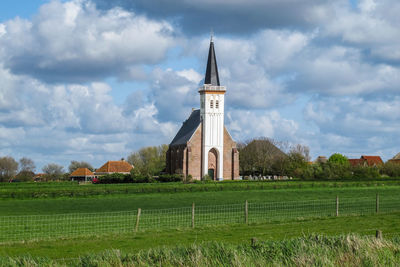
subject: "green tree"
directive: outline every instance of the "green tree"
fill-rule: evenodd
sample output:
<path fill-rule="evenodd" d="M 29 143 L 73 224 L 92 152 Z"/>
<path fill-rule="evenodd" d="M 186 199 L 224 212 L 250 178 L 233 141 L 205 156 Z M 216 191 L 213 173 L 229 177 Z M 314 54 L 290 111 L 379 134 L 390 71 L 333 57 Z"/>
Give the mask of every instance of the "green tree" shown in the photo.
<path fill-rule="evenodd" d="M 400 164 L 388 161 L 382 166 L 381 171 L 382 174 L 392 177 L 400 177 Z"/>
<path fill-rule="evenodd" d="M 328 160 L 329 163 L 340 164 L 338 165 L 348 166 L 350 165 L 347 157 L 339 153 L 335 153 L 331 155 Z"/>
<path fill-rule="evenodd" d="M 133 172 L 135 175 L 150 176 L 157 175 L 165 169 L 166 165 L 166 153 L 168 149 L 168 145 L 163 144 L 159 146 L 145 147 L 136 152 L 131 153 L 128 157 L 127 161 L 134 166 L 135 171 Z"/>
<path fill-rule="evenodd" d="M 310 167 L 309 162 L 310 158 L 309 153 L 309 149 L 307 146 L 303 146 L 303 145 L 298 144 L 291 147 L 289 153 L 287 154 L 288 156 L 286 164 L 286 169 L 284 172 L 286 175 L 299 178 L 307 179 L 311 179 L 310 174 L 310 170 L 307 169 Z"/>

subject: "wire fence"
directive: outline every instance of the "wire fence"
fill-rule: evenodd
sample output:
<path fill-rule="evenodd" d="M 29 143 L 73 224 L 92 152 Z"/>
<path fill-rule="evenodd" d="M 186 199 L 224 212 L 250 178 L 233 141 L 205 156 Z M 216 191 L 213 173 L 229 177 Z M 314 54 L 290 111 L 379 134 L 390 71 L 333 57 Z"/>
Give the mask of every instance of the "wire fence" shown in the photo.
<path fill-rule="evenodd" d="M 336 216 L 361 215 L 379 213 L 387 213 L 400 211 L 400 198 L 393 197 L 380 199 L 378 195 L 375 197 L 367 198 L 329 199 L 283 202 L 248 203 L 204 206 L 196 206 L 165 209 L 150 209 L 131 211 L 92 213 L 79 213 L 44 215 L 10 216 L 0 216 L 0 242 L 26 241 L 66 237 L 76 237 L 84 235 L 97 235 L 162 229 L 175 228 L 184 228 L 213 225 L 230 224 L 256 223 L 304 218 Z"/>

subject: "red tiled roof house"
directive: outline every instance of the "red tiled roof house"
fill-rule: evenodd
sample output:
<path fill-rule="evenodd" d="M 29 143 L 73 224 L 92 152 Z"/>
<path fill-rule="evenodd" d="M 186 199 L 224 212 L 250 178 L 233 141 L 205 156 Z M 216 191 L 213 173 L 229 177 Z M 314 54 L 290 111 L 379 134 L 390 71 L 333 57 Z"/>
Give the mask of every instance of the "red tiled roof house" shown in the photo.
<path fill-rule="evenodd" d="M 362 155 L 360 159 L 349 159 L 349 161 L 350 165 L 354 167 L 357 166 L 367 166 L 372 167 L 376 166 L 383 165 L 383 162 L 380 156 L 370 156 Z"/>
<path fill-rule="evenodd" d="M 134 167 L 130 164 L 127 162 L 123 160 L 119 161 L 109 161 L 105 163 L 105 164 L 95 171 L 95 175 L 105 175 L 114 173 L 129 174 L 130 172 Z"/>
<path fill-rule="evenodd" d="M 92 181 L 92 180 L 95 176 L 93 172 L 86 168 L 79 168 L 70 174 L 70 179 L 73 181 Z"/>

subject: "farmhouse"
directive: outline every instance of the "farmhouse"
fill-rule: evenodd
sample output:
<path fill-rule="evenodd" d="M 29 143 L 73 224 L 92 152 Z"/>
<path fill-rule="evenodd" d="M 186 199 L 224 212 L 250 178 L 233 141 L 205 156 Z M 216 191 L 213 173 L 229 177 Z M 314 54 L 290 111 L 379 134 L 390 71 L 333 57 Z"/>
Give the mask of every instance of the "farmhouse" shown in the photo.
<path fill-rule="evenodd" d="M 79 168 L 70 174 L 70 179 L 73 181 L 92 181 L 95 176 L 93 172 L 86 168 Z"/>
<path fill-rule="evenodd" d="M 371 167 L 381 165 L 383 164 L 383 161 L 380 156 L 370 156 L 362 155 L 360 159 L 349 159 L 349 162 L 351 166 L 369 166 Z"/>
<path fill-rule="evenodd" d="M 239 156 L 236 144 L 227 130 L 224 125 L 225 86 L 221 86 L 219 78 L 216 58 L 213 40 L 211 38 L 205 77 L 204 84 L 199 90 L 200 98 L 200 109 L 193 110 L 189 117 L 184 123 L 170 144 L 167 153 L 166 169 L 170 174 L 177 173 L 181 173 L 186 177 L 190 174 L 193 179 L 200 180 L 207 174 L 213 180 L 235 179 L 239 178 Z"/>
<path fill-rule="evenodd" d="M 119 160 L 121 161 L 109 161 L 105 163 L 105 164 L 95 171 L 95 173 L 94 173 L 96 177 L 101 175 L 105 175 L 114 173 L 129 174 L 130 172 L 133 168 L 133 166 L 124 160 Z"/>

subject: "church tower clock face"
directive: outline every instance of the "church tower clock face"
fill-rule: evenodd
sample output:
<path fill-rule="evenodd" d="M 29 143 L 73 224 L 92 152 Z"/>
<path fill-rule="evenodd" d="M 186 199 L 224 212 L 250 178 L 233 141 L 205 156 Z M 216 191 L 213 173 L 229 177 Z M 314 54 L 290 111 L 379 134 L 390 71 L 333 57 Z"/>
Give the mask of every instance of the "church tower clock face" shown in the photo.
<path fill-rule="evenodd" d="M 211 179 L 222 180 L 223 178 L 223 167 L 224 137 L 224 97 L 226 90 L 225 86 L 221 86 L 220 84 L 214 46 L 213 40 L 211 38 L 204 85 L 199 89 L 200 97 L 200 111 L 202 122 L 202 133 L 203 137 L 202 152 L 202 171 L 203 175 L 209 174 Z"/>

